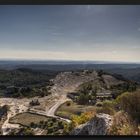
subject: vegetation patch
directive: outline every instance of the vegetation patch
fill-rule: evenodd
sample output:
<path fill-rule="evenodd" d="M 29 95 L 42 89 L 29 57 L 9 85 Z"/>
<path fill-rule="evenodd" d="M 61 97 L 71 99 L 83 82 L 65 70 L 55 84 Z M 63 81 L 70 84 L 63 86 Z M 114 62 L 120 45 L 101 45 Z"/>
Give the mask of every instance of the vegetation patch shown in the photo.
<path fill-rule="evenodd" d="M 43 135 L 59 135 L 64 134 L 68 131 L 66 131 L 67 127 L 68 124 L 66 122 L 59 120 L 55 118 L 48 117 L 41 115 L 36 114 L 27 112 L 19 114 L 18 114 L 15 116 L 11 118 L 10 119 L 10 123 L 14 123 L 19 124 L 30 129 L 27 130 L 32 129 L 34 129 L 39 128 L 43 130 L 44 130 Z M 31 133 L 27 133 L 27 135 L 29 134 Z M 26 133 L 26 131 L 23 132 Z M 26 130 L 28 129 L 23 129 Z M 29 132 L 28 130 L 27 132 Z"/>
<path fill-rule="evenodd" d="M 102 102 L 102 106 L 101 107 L 97 107 L 96 109 L 97 113 L 103 113 L 111 115 L 114 115 L 116 113 L 115 104 L 114 100 L 111 101 L 107 100 Z"/>
<path fill-rule="evenodd" d="M 52 84 L 49 80 L 54 77 L 55 77 L 56 73 L 57 72 L 45 71 L 41 71 L 24 68 L 17 68 L 19 69 L 11 70 L 0 70 L 0 97 L 12 97 L 16 98 L 20 97 L 27 97 L 42 96 L 40 97 L 46 96 L 50 94 L 49 89 L 49 88 Z"/>
<path fill-rule="evenodd" d="M 26 112 L 24 113 L 20 113 L 11 118 L 10 118 L 9 122 L 12 123 L 16 124 L 20 124 L 24 126 L 28 126 L 26 127 L 31 126 L 29 125 L 33 122 L 38 124 L 39 122 L 45 120 L 43 121 L 47 121 L 51 118 L 45 116 L 32 113 Z"/>
<path fill-rule="evenodd" d="M 60 106 L 57 110 L 55 114 L 58 116 L 69 119 L 71 119 L 73 115 L 80 115 L 85 112 L 92 111 L 94 112 L 95 111 L 95 107 L 94 106 L 80 105 L 77 104 L 71 101 L 68 101 L 66 102 Z"/>
<path fill-rule="evenodd" d="M 24 127 L 22 128 L 17 130 L 13 130 L 7 135 L 13 135 L 11 136 L 16 135 L 34 135 L 34 133 L 32 129 L 30 128 Z"/>
<path fill-rule="evenodd" d="M 138 123 L 140 123 L 140 90 L 137 90 L 137 91 L 129 93 L 130 92 L 127 92 L 121 95 L 116 99 L 116 103 L 119 108 L 128 114 L 129 114 L 130 117 Z"/>

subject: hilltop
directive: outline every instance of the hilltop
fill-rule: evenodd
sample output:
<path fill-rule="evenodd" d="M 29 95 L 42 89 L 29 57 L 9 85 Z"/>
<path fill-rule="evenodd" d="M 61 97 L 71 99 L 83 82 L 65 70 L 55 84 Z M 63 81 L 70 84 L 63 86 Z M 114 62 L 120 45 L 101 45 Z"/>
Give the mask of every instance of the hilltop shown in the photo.
<path fill-rule="evenodd" d="M 83 70 L 79 71 L 63 72 L 62 72 L 57 75 L 52 81 L 54 85 L 52 91 L 57 90 L 57 94 L 58 93 L 62 94 L 62 91 L 66 91 L 77 92 L 81 90 L 87 90 L 84 92 L 88 92 L 88 90 L 96 90 L 96 92 L 112 92 L 114 91 L 113 95 L 114 94 L 120 94 L 122 92 L 132 90 L 136 88 L 136 83 L 126 79 L 122 76 L 120 75 L 107 73 L 101 70 Z M 117 92 L 115 93 L 115 90 Z"/>

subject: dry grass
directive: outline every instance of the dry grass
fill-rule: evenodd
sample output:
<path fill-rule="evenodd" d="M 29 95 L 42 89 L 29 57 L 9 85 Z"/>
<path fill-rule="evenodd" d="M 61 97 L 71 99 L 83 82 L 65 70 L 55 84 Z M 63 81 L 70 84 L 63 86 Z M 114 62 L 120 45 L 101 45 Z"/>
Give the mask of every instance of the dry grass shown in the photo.
<path fill-rule="evenodd" d="M 66 118 L 71 119 L 72 115 L 80 115 L 85 112 L 93 111 L 94 112 L 95 111 L 95 107 L 93 106 L 79 105 L 75 104 L 77 103 L 70 102 L 72 101 L 67 101 L 67 102 L 66 102 L 60 106 L 57 110 L 55 114 L 62 117 Z M 71 104 L 69 105 L 68 106 L 68 102 Z"/>
<path fill-rule="evenodd" d="M 109 131 L 109 135 L 136 135 L 138 134 L 137 129 L 137 128 L 134 122 L 132 122 L 132 121 L 126 113 L 119 111 L 121 112 L 117 112 L 114 116 L 113 119 L 113 123 Z"/>
<path fill-rule="evenodd" d="M 102 107 L 97 107 L 97 111 L 96 109 L 97 113 L 103 113 L 111 115 L 114 115 L 116 112 L 114 106 L 114 102 L 107 100 L 106 100 L 102 102 Z"/>
<path fill-rule="evenodd" d="M 110 107 L 98 107 L 97 109 L 97 113 L 103 113 L 111 115 L 114 115 L 115 114 L 115 110 Z"/>
<path fill-rule="evenodd" d="M 18 114 L 11 118 L 10 119 L 10 123 L 15 123 L 20 124 L 24 126 L 30 126 L 31 122 L 33 122 L 37 124 L 41 121 L 48 121 L 49 117 L 43 116 L 44 115 L 39 115 L 31 113 L 26 112 L 24 113 Z"/>

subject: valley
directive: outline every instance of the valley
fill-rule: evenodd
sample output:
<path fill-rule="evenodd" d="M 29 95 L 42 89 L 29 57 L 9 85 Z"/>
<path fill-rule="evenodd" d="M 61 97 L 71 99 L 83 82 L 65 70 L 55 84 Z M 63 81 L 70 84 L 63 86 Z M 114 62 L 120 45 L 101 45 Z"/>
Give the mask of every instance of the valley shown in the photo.
<path fill-rule="evenodd" d="M 0 106 L 8 105 L 9 109 L 7 112 L 7 118 L 3 123 L 1 127 L 1 131 L 2 135 L 10 135 L 12 134 L 17 135 L 21 133 L 29 133 L 35 135 L 53 135 L 57 129 L 57 135 L 63 135 L 68 134 L 71 129 L 71 123 L 73 123 L 73 117 L 79 116 L 83 114 L 83 115 L 89 112 L 95 113 L 96 112 L 102 113 L 101 109 L 103 105 L 105 100 L 111 101 L 115 100 L 115 98 L 124 92 L 128 91 L 132 91 L 136 89 L 135 83 L 125 79 L 119 75 L 114 75 L 98 70 L 99 71 L 93 70 L 79 70 L 81 71 L 76 71 L 60 72 L 47 80 L 47 85 L 45 80 L 41 88 L 45 88 L 48 90 L 44 91 L 50 94 L 45 94 L 40 96 L 38 92 L 32 96 L 27 95 L 31 93 L 27 90 L 24 90 L 26 94 L 22 94 L 22 96 L 13 97 L 14 91 L 10 93 L 9 98 L 6 93 L 4 98 L 4 93 L 0 99 Z M 50 120 L 55 118 L 57 123 L 62 122 L 62 127 L 60 130 L 59 126 L 52 126 L 47 127 Z M 26 120 L 21 120 L 24 115 L 27 120 L 30 116 L 30 113 L 33 114 L 31 118 L 32 118 L 30 122 L 26 126 Z M 37 91 L 40 91 L 40 86 L 37 86 L 31 83 L 33 85 L 25 86 L 24 87 L 36 88 Z M 26 69 L 21 73 L 35 73 L 30 71 Z M 42 117 L 51 118 L 46 124 L 45 122 L 45 118 Z M 40 119 L 34 125 L 34 119 Z M 108 99 L 108 94 L 111 95 Z M 24 82 L 26 84 L 26 78 Z"/>

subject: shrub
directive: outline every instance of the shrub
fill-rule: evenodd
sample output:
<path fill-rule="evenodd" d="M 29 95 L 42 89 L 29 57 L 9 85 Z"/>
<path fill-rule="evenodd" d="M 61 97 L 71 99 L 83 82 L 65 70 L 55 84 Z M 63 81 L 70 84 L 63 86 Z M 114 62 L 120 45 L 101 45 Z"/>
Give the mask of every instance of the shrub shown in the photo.
<path fill-rule="evenodd" d="M 72 118 L 72 125 L 75 127 L 81 124 L 85 123 L 91 119 L 91 118 L 95 116 L 96 112 L 84 112 L 86 113 L 82 113 L 79 117 L 78 115 L 73 115 Z"/>
<path fill-rule="evenodd" d="M 78 100 L 78 104 L 85 105 L 85 104 L 89 104 L 89 102 L 90 96 L 87 94 L 81 93 L 77 100 Z"/>
<path fill-rule="evenodd" d="M 21 129 L 14 131 L 16 130 L 12 130 L 8 135 L 34 135 L 34 132 L 29 128 L 21 128 Z"/>
<path fill-rule="evenodd" d="M 34 128 L 35 127 L 35 123 L 33 122 L 31 122 L 30 125 L 30 127 Z"/>
<path fill-rule="evenodd" d="M 30 128 L 25 128 L 27 129 L 24 129 L 22 133 L 24 134 L 22 135 L 34 135 L 34 134 Z"/>
<path fill-rule="evenodd" d="M 52 118 L 52 122 L 56 122 L 58 120 L 56 118 Z"/>
<path fill-rule="evenodd" d="M 103 113 L 111 115 L 114 115 L 116 111 L 115 112 L 114 103 L 113 101 L 105 101 L 102 103 L 102 107 L 98 108 L 97 109 L 97 113 Z"/>
<path fill-rule="evenodd" d="M 49 127 L 51 128 L 48 128 L 48 134 L 53 133 L 54 129 L 53 131 L 53 127 Z"/>
<path fill-rule="evenodd" d="M 48 123 L 48 121 L 45 121 L 44 124 L 47 125 Z"/>
<path fill-rule="evenodd" d="M 64 126 L 62 122 L 63 121 L 59 121 L 58 124 L 59 129 L 63 129 L 64 127 Z"/>
<path fill-rule="evenodd" d="M 71 105 L 71 102 L 67 102 L 66 105 L 69 106 Z"/>
<path fill-rule="evenodd" d="M 53 122 L 51 120 L 50 123 L 49 121 L 47 125 L 50 126 L 48 127 L 53 126 Z"/>
<path fill-rule="evenodd" d="M 114 115 L 115 114 L 115 110 L 113 108 L 109 107 L 100 107 L 102 108 L 97 108 L 97 113 L 103 113 L 111 115 Z"/>
<path fill-rule="evenodd" d="M 42 125 L 42 129 L 45 129 L 47 126 L 46 125 Z"/>
<path fill-rule="evenodd" d="M 44 124 L 44 121 L 42 121 L 38 122 L 42 125 Z"/>
<path fill-rule="evenodd" d="M 140 123 L 140 91 L 135 91 L 137 92 L 129 93 L 125 93 L 119 96 L 116 101 L 120 108 L 121 109 L 128 113 L 137 123 Z"/>
<path fill-rule="evenodd" d="M 64 129 L 63 133 L 64 135 L 68 135 L 74 128 L 75 127 L 73 123 L 72 122 L 68 124 L 69 123 L 66 123 L 64 125 Z"/>

